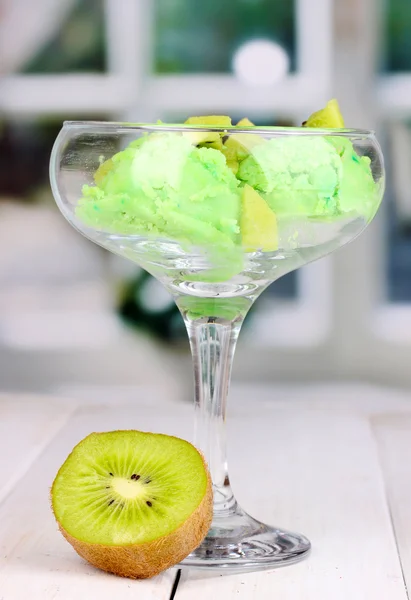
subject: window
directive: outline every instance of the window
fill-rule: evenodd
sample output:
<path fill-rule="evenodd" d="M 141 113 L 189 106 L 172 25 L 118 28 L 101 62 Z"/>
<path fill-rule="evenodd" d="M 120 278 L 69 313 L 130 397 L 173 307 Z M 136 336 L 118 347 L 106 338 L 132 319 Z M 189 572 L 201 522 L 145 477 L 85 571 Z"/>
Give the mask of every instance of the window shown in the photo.
<path fill-rule="evenodd" d="M 388 239 L 387 276 L 388 274 L 387 298 L 389 302 L 400 303 L 411 303 L 411 173 L 410 169 L 411 161 L 411 126 L 405 121 L 395 121 L 388 124 L 386 152 L 387 164 L 386 223 Z"/>
<path fill-rule="evenodd" d="M 13 9 L 5 10 L 1 20 L 4 28 L 2 35 L 2 49 L 3 71 L 30 74 L 57 74 L 73 72 L 104 72 L 106 68 L 105 48 L 106 44 L 106 32 L 104 20 L 104 3 L 100 0 L 64 0 L 58 3 L 38 2 L 29 7 L 27 3 L 15 2 Z"/>
<path fill-rule="evenodd" d="M 385 40 L 385 47 L 382 56 L 382 67 L 385 72 L 398 72 L 411 71 L 411 9 L 409 0 L 386 0 L 385 13 L 383 20 L 383 28 Z"/>
<path fill-rule="evenodd" d="M 373 243 L 374 250 L 383 259 L 379 267 L 385 284 L 375 301 L 374 319 L 372 320 L 373 332 L 377 337 L 381 352 L 395 365 L 392 372 L 400 372 L 407 359 L 407 349 L 404 353 L 404 344 L 409 345 L 411 340 L 411 197 L 409 176 L 411 160 L 411 41 L 411 4 L 406 0 L 385 0 L 382 17 L 384 40 L 380 55 L 381 74 L 378 85 L 376 97 L 381 118 L 381 134 L 387 169 L 387 189 L 383 211 L 385 238 L 375 239 Z M 384 233 L 380 226 L 380 234 Z"/>
<path fill-rule="evenodd" d="M 251 38 L 266 38 L 278 43 L 288 54 L 291 64 L 291 71 L 295 70 L 296 51 L 295 28 L 295 9 L 293 0 L 285 2 L 273 2 L 269 0 L 209 0 L 205 2 L 193 2 L 189 0 L 154 0 L 155 22 L 155 48 L 154 69 L 155 73 L 228 73 L 232 71 L 232 60 L 237 49 Z"/>

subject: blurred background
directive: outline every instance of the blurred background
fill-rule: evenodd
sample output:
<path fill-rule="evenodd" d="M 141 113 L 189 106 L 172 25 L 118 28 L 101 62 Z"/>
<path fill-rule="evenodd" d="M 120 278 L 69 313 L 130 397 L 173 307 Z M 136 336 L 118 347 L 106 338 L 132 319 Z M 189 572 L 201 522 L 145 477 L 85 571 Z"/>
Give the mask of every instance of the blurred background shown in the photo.
<path fill-rule="evenodd" d="M 346 249 L 275 282 L 256 305 L 240 340 L 234 373 L 236 381 L 370 381 L 386 385 L 411 386 L 411 102 L 411 2 L 407 0 L 229 0 L 58 0 L 0 0 L 0 389 L 76 394 L 157 385 L 177 397 L 190 398 L 190 358 L 181 320 L 167 295 L 137 268 L 93 245 L 70 228 L 55 206 L 48 183 L 48 164 L 51 147 L 64 119 L 90 119 L 179 122 L 194 114 L 229 114 L 235 121 L 245 116 L 258 124 L 298 125 L 333 96 L 338 98 L 348 126 L 376 129 L 386 158 L 387 188 L 384 206 L 367 232 Z"/>

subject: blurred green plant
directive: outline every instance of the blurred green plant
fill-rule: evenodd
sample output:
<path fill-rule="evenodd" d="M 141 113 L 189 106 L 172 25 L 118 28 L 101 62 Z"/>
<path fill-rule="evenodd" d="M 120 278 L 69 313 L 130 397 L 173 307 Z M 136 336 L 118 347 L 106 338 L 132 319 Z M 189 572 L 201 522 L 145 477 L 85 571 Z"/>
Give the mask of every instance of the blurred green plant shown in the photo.
<path fill-rule="evenodd" d="M 411 0 L 386 0 L 385 5 L 385 12 L 383 21 L 383 25 L 385 42 L 385 48 L 382 57 L 383 69 L 386 71 L 398 72 L 411 70 Z"/>
<path fill-rule="evenodd" d="M 121 292 L 118 307 L 118 313 L 126 323 L 134 328 L 148 332 L 160 340 L 168 343 L 181 341 L 186 338 L 185 326 L 181 315 L 171 295 L 159 282 L 144 270 L 140 270 L 135 278 L 125 284 Z"/>
<path fill-rule="evenodd" d="M 155 12 L 155 53 L 154 70 L 159 73 L 212 72 L 230 72 L 232 57 L 236 49 L 244 42 L 252 38 L 267 38 L 275 40 L 287 51 L 291 61 L 291 69 L 295 70 L 295 0 L 276 2 L 269 0 L 209 0 L 205 2 L 194 2 L 190 0 L 154 0 Z"/>
<path fill-rule="evenodd" d="M 106 71 L 104 4 L 103 0 L 78 0 L 66 21 L 58 32 L 54 36 L 24 67 L 22 72 L 27 74 L 44 73 L 60 73 L 73 71 L 82 72 L 102 72 Z"/>

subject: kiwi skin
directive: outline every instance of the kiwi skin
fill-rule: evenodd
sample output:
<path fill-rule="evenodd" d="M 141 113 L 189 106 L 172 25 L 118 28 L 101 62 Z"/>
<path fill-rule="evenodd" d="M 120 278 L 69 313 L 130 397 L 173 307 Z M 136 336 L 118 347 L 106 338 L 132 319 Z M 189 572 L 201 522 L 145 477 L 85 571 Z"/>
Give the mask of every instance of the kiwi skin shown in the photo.
<path fill-rule="evenodd" d="M 141 579 L 150 578 L 175 565 L 181 561 L 200 545 L 210 529 L 213 513 L 213 498 L 211 477 L 206 462 L 199 451 L 207 476 L 207 487 L 203 499 L 191 515 L 175 530 L 169 534 L 155 540 L 146 543 L 123 546 L 110 546 L 80 541 L 69 534 L 61 525 L 56 518 L 61 533 L 79 555 L 95 567 L 119 576 L 135 579 Z M 54 492 L 51 488 L 51 500 Z M 51 501 L 53 511 L 53 502 Z"/>

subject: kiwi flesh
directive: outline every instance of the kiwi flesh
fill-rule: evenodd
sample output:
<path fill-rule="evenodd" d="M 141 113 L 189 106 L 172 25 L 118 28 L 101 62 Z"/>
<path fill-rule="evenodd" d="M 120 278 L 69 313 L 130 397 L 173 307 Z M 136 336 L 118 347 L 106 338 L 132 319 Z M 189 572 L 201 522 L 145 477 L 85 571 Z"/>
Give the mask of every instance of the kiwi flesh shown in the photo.
<path fill-rule="evenodd" d="M 224 132 L 187 132 L 187 131 L 182 134 L 189 139 L 193 145 L 198 145 L 196 146 L 213 148 L 222 151 L 222 139 L 224 135 Z M 208 127 L 216 126 L 221 127 L 231 127 L 231 119 L 229 116 L 221 115 L 212 115 L 210 116 L 193 116 L 188 118 L 184 123 L 188 125 L 202 125 Z"/>
<path fill-rule="evenodd" d="M 61 532 L 79 554 L 97 568 L 129 578 L 149 578 L 179 562 L 198 546 L 207 534 L 212 518 L 212 485 L 206 463 L 198 450 L 187 441 L 167 435 L 127 430 L 90 434 L 75 447 L 58 472 L 51 490 L 52 508 Z"/>

